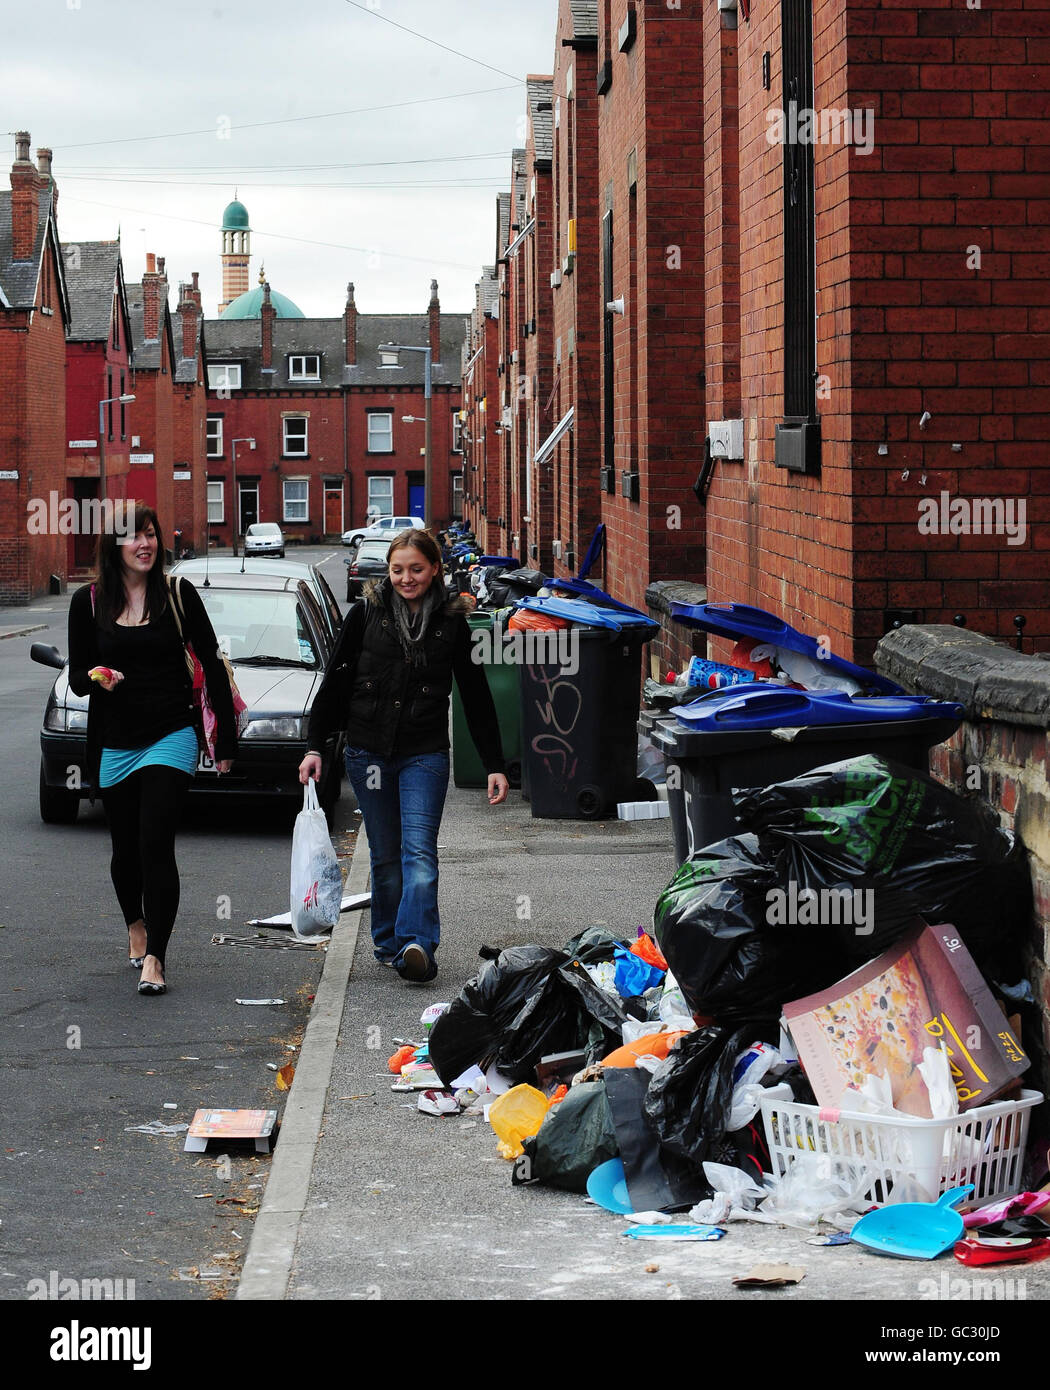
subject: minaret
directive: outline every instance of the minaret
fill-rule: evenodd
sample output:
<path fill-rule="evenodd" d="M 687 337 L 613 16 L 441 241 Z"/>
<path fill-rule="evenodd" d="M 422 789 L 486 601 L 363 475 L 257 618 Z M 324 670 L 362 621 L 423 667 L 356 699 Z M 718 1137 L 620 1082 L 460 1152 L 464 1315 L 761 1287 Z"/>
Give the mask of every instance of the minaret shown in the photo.
<path fill-rule="evenodd" d="M 249 289 L 250 229 L 247 211 L 243 204 L 235 199 L 224 210 L 222 229 L 222 272 L 223 296 L 218 308 L 220 316 L 231 302 Z"/>

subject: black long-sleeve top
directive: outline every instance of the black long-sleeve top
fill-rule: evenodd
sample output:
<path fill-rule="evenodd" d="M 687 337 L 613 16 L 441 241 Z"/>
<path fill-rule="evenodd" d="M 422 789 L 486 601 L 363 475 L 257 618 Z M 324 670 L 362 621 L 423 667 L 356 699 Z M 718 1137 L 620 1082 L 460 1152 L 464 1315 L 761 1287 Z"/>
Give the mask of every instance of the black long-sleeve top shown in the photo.
<path fill-rule="evenodd" d="M 110 632 L 96 622 L 90 585 L 76 591 L 69 608 L 69 686 L 75 694 L 89 697 L 87 740 L 87 775 L 96 786 L 101 747 L 142 748 L 179 729 L 199 722 L 184 647 L 169 604 L 146 624 L 132 628 L 116 624 Z M 210 619 L 194 586 L 184 579 L 180 584 L 186 644 L 191 645 L 203 668 L 210 701 L 217 717 L 216 759 L 234 759 L 237 747 L 236 721 L 228 678 Z M 125 678 L 109 693 L 89 679 L 89 671 L 100 664 L 119 670 Z"/>
<path fill-rule="evenodd" d="M 334 730 L 346 730 L 348 741 L 390 758 L 448 749 L 448 699 L 441 699 L 443 661 L 432 646 L 430 650 L 439 663 L 418 674 L 406 665 L 395 639 L 390 611 L 383 597 L 388 581 L 384 582 L 367 598 L 355 604 L 347 614 L 312 709 L 308 729 L 308 747 L 321 750 L 327 735 Z M 487 773 L 504 772 L 505 766 L 495 706 L 483 666 L 472 658 L 471 634 L 459 601 L 453 598 L 432 618 L 428 629 L 437 637 L 451 638 L 451 673 L 459 690 L 470 735 Z M 413 718 L 414 707 L 426 712 Z"/>

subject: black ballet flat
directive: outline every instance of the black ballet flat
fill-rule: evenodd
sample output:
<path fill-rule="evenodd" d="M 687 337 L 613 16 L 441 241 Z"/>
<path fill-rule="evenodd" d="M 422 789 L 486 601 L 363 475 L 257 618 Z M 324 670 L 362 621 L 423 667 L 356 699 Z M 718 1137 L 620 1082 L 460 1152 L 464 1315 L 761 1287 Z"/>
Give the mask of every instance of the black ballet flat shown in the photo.
<path fill-rule="evenodd" d="M 164 995 L 167 991 L 166 984 L 161 984 L 140 980 L 136 989 L 140 995 Z"/>

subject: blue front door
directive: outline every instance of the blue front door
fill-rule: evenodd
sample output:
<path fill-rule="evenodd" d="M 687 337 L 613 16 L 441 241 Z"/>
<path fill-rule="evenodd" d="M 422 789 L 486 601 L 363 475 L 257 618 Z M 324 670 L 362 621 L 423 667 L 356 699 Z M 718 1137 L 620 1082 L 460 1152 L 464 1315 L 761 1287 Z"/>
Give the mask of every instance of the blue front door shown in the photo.
<path fill-rule="evenodd" d="M 424 513 L 425 488 L 423 483 L 409 485 L 409 515 L 423 517 Z"/>

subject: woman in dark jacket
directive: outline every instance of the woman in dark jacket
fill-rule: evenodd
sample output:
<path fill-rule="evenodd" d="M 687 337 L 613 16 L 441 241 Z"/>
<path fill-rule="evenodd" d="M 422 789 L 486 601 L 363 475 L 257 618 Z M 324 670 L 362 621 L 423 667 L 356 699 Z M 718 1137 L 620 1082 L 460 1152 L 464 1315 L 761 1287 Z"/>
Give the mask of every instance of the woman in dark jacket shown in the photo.
<path fill-rule="evenodd" d="M 439 941 L 437 838 L 449 776 L 449 698 L 455 677 L 472 737 L 488 774 L 489 804 L 505 801 L 508 790 L 495 709 L 483 667 L 472 660 L 466 602 L 446 597 L 440 549 L 429 532 L 414 529 L 396 537 L 387 551 L 388 576 L 366 588 L 366 595 L 347 615 L 309 721 L 308 742 L 318 750 L 331 730 L 346 729 L 346 769 L 362 812 L 369 843 L 372 881 L 371 926 L 376 959 L 413 983 L 426 983 L 438 973 L 434 957 Z M 300 765 L 300 781 L 321 778 L 322 755 L 311 750 Z"/>
<path fill-rule="evenodd" d="M 134 514 L 134 537 L 121 539 L 112 530 L 100 536 L 97 579 L 74 594 L 69 611 L 69 685 L 75 694 L 89 696 L 86 775 L 101 794 L 112 839 L 111 876 L 128 929 L 130 963 L 143 972 L 137 990 L 144 995 L 165 994 L 164 956 L 178 910 L 180 886 L 173 846 L 180 810 L 198 761 L 197 720 L 186 650 L 173 614 L 163 563 L 163 539 L 155 511 L 139 506 Z M 236 749 L 236 722 L 229 682 L 211 624 L 194 587 L 184 580 L 179 587 L 185 639 L 201 662 L 218 725 L 216 748 L 218 772 L 228 772 Z"/>

